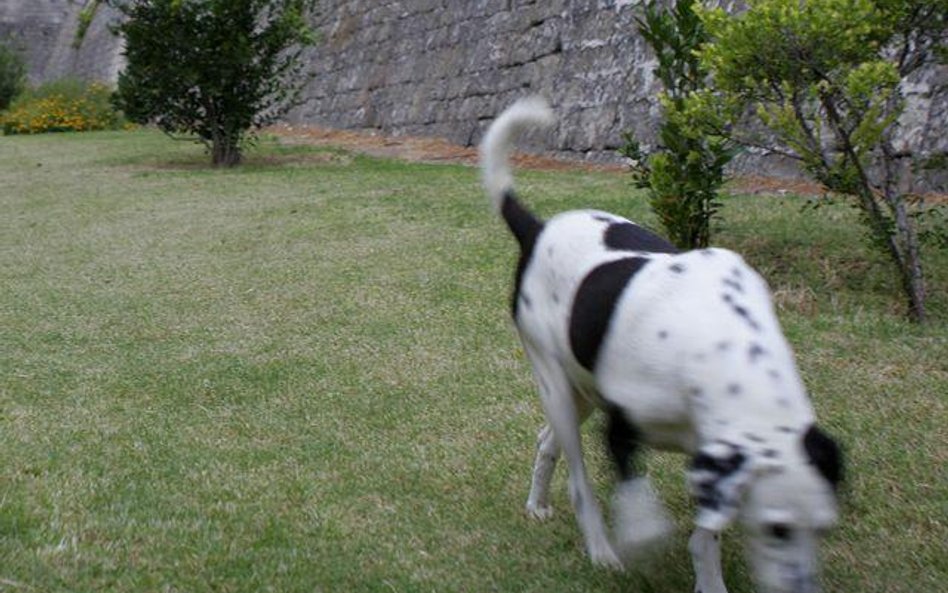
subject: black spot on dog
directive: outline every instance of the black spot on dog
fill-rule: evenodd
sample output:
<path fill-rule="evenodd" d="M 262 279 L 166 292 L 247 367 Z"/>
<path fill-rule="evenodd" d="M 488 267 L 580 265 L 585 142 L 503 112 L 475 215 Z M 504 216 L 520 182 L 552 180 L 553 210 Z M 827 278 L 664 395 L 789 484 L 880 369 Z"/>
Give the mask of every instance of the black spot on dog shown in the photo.
<path fill-rule="evenodd" d="M 787 426 L 779 426 L 775 428 L 779 432 L 787 434 L 792 434 L 797 432 L 795 428 Z"/>
<path fill-rule="evenodd" d="M 773 380 L 778 381 L 781 379 L 781 375 L 779 371 L 775 369 L 772 369 L 768 370 L 768 376 L 772 378 Z"/>
<path fill-rule="evenodd" d="M 664 330 L 660 330 L 657 335 L 659 339 L 664 340 L 668 338 L 668 332 Z"/>
<path fill-rule="evenodd" d="M 719 486 L 722 481 L 741 469 L 746 460 L 745 454 L 732 446 L 732 453 L 728 455 L 712 455 L 704 451 L 700 452 L 692 459 L 690 471 L 699 477 L 693 484 L 698 505 L 711 510 L 718 510 L 724 505 L 734 503 L 727 500 Z"/>
<path fill-rule="evenodd" d="M 765 449 L 760 453 L 764 458 L 773 459 L 779 458 L 780 454 L 778 450 L 774 449 Z"/>
<path fill-rule="evenodd" d="M 717 350 L 722 351 L 726 351 L 730 349 L 731 345 L 731 343 L 727 341 L 721 341 L 716 344 L 716 346 Z"/>
<path fill-rule="evenodd" d="M 678 249 L 665 239 L 635 224 L 627 222 L 613 222 L 607 227 L 603 237 L 603 243 L 608 249 L 626 251 L 640 251 L 656 253 L 678 253 Z"/>
<path fill-rule="evenodd" d="M 726 292 L 721 294 L 721 297 L 724 302 L 729 305 L 733 312 L 744 320 L 753 330 L 758 331 L 760 330 L 760 326 L 752 316 L 749 310 L 745 307 L 737 302 L 733 294 Z"/>
<path fill-rule="evenodd" d="M 600 214 L 596 214 L 592 216 L 593 220 L 601 222 L 610 223 L 614 222 L 615 218 L 605 215 Z"/>
<path fill-rule="evenodd" d="M 766 441 L 759 435 L 753 433 L 744 433 L 743 436 L 748 440 L 755 443 L 762 443 Z"/>
<path fill-rule="evenodd" d="M 740 268 L 735 267 L 731 269 L 731 273 L 734 277 L 738 279 L 742 278 L 742 272 Z"/>
<path fill-rule="evenodd" d="M 712 257 L 716 254 L 713 250 L 709 249 L 701 249 L 699 253 L 704 256 L 707 257 Z"/>
<path fill-rule="evenodd" d="M 727 391 L 729 395 L 733 396 L 737 396 L 741 394 L 743 390 L 740 384 L 732 383 L 727 386 Z"/>
<path fill-rule="evenodd" d="M 748 349 L 748 354 L 749 362 L 752 364 L 756 362 L 758 358 L 765 355 L 766 351 L 763 347 L 756 343 L 752 342 Z"/>
<path fill-rule="evenodd" d="M 623 481 L 630 479 L 641 473 L 639 468 L 635 467 L 635 454 L 638 450 L 641 437 L 640 431 L 630 422 L 619 407 L 611 405 L 607 407 L 608 422 L 605 434 L 607 447 L 619 477 Z"/>
<path fill-rule="evenodd" d="M 684 272 L 686 268 L 685 267 L 685 266 L 679 263 L 676 263 L 669 266 L 668 269 L 674 273 L 679 274 Z"/>
<path fill-rule="evenodd" d="M 554 292 L 553 294 L 552 292 L 551 298 L 554 304 L 559 304 L 560 301 L 558 293 Z"/>
<path fill-rule="evenodd" d="M 726 278 L 721 282 L 726 286 L 734 290 L 739 293 L 743 293 L 743 289 L 742 285 L 738 282 L 730 278 Z"/>
<path fill-rule="evenodd" d="M 743 306 L 738 304 L 734 304 L 732 308 L 736 314 L 744 320 L 753 330 L 758 331 L 760 330 L 760 326 L 753 318 L 750 313 L 748 309 Z"/>
<path fill-rule="evenodd" d="M 811 425 L 804 435 L 802 441 L 803 447 L 811 464 L 815 466 L 821 475 L 836 489 L 842 481 L 844 474 L 842 452 L 835 441 L 815 425 Z"/>
<path fill-rule="evenodd" d="M 726 444 L 736 450 L 727 456 L 714 456 L 704 452 L 701 452 L 694 457 L 691 463 L 691 469 L 695 471 L 706 471 L 721 477 L 725 477 L 730 475 L 740 469 L 747 457 L 740 451 L 736 445 L 725 441 L 721 441 L 722 444 Z"/>
<path fill-rule="evenodd" d="M 520 299 L 524 307 L 528 309 L 532 308 L 532 300 L 525 293 L 521 293 L 520 295 Z"/>
<path fill-rule="evenodd" d="M 603 264 L 593 269 L 583 280 L 578 289 L 573 303 L 569 324 L 569 338 L 572 351 L 578 362 L 586 369 L 593 370 L 604 338 L 609 326 L 617 300 L 632 278 L 649 260 L 642 258 L 625 258 Z"/>
<path fill-rule="evenodd" d="M 512 300 L 512 313 L 516 319 L 521 286 L 524 273 L 532 257 L 536 241 L 544 226 L 542 221 L 521 205 L 513 192 L 508 190 L 504 195 L 501 210 L 501 214 L 520 246 L 521 252 L 516 268 L 514 290 Z"/>

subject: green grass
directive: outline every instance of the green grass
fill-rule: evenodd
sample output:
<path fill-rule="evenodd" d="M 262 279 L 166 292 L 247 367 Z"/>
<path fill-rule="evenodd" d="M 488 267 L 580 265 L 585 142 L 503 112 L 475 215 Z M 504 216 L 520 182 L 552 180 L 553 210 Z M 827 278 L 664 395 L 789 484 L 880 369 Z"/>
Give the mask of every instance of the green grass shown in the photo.
<path fill-rule="evenodd" d="M 601 571 L 587 563 L 565 493 L 565 470 L 556 473 L 556 517 L 542 525 L 523 516 L 535 435 L 542 421 L 529 371 L 506 313 L 516 246 L 488 209 L 472 168 L 399 163 L 326 150 L 287 148 L 266 140 L 239 170 L 210 170 L 199 148 L 149 132 L 0 137 L 0 591 L 308 591 L 690 592 L 692 574 L 685 545 L 690 511 L 678 457 L 653 456 L 650 465 L 680 528 L 669 550 L 645 575 Z M 850 466 L 842 526 L 824 546 L 827 592 L 934 592 L 948 580 L 948 474 L 948 330 L 948 254 L 929 253 L 932 325 L 923 329 L 901 321 L 904 310 L 886 262 L 866 249 L 854 210 L 841 205 L 800 213 L 801 199 L 739 196 L 725 199 L 719 244 L 739 250 L 768 277 L 775 291 L 782 321 L 824 425 L 844 441 Z M 527 201 L 544 215 L 580 205 L 609 209 L 649 223 L 654 220 L 625 177 L 616 174 L 521 172 L 517 180 Z M 751 591 L 736 533 L 727 537 L 726 574 L 733 593 Z M 607 494 L 609 470 L 598 445 L 597 422 L 586 428 L 588 456 L 600 492 Z"/>

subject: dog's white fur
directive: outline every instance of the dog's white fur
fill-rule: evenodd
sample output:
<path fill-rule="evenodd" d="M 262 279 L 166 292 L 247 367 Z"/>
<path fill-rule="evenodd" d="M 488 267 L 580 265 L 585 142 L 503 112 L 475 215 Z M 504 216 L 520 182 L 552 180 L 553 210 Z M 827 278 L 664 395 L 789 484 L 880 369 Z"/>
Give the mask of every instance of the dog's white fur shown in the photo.
<path fill-rule="evenodd" d="M 618 486 L 614 500 L 617 544 L 613 546 L 584 468 L 579 425 L 595 408 L 606 408 L 634 427 L 642 443 L 694 456 L 688 478 L 698 503 L 697 525 L 689 544 L 696 573 L 696 592 L 725 593 L 717 535 L 738 516 L 746 526 L 749 553 L 759 583 L 765 590 L 796 593 L 816 591 L 816 534 L 835 523 L 837 514 L 833 485 L 811 451 L 827 447 L 822 434 L 813 437 L 814 413 L 798 374 L 791 351 L 779 328 L 765 281 L 736 254 L 721 248 L 671 254 L 607 246 L 606 229 L 649 234 L 623 218 L 600 211 L 582 210 L 557 214 L 525 241 L 515 297 L 515 322 L 538 384 L 548 425 L 540 433 L 527 512 L 538 519 L 550 517 L 549 486 L 559 451 L 565 455 L 569 473 L 569 492 L 588 553 L 595 563 L 618 568 L 640 548 L 665 537 L 668 522 L 645 477 L 635 476 Z M 552 111 L 541 98 L 529 98 L 516 103 L 494 120 L 480 147 L 484 184 L 495 208 L 517 234 L 514 208 L 522 208 L 513 196 L 509 156 L 517 133 L 553 122 Z M 571 342 L 577 297 L 590 273 L 608 263 L 631 258 L 644 259 L 617 296 L 593 364 L 581 363 Z"/>

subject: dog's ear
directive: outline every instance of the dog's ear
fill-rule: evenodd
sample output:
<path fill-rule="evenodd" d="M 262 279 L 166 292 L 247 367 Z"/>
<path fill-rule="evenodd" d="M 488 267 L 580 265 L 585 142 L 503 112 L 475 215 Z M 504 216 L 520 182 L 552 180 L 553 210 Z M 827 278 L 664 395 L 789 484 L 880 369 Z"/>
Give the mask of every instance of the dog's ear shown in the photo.
<path fill-rule="evenodd" d="M 752 476 L 752 472 L 748 457 L 734 444 L 716 443 L 701 448 L 692 460 L 688 473 L 689 486 L 698 506 L 698 512 L 694 522 L 700 527 L 719 533 L 734 520 L 738 513 L 743 493 Z"/>
<path fill-rule="evenodd" d="M 838 490 L 844 475 L 843 455 L 840 448 L 834 440 L 815 425 L 811 425 L 802 438 L 802 445 L 808 460 L 817 470 L 832 486 L 834 490 Z"/>

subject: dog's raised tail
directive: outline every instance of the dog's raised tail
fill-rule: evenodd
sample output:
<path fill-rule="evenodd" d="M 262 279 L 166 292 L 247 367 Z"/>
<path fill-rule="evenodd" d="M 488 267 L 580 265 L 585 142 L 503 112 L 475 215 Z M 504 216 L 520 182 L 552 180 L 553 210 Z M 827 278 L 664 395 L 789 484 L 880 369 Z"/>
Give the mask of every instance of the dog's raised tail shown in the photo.
<path fill-rule="evenodd" d="M 553 114 L 547 102 L 542 97 L 534 96 L 518 100 L 499 115 L 490 126 L 479 147 L 479 153 L 484 185 L 496 212 L 503 213 L 505 197 L 512 197 L 513 180 L 510 165 L 510 157 L 513 147 L 513 142 L 520 133 L 531 128 L 545 127 L 554 121 Z"/>

